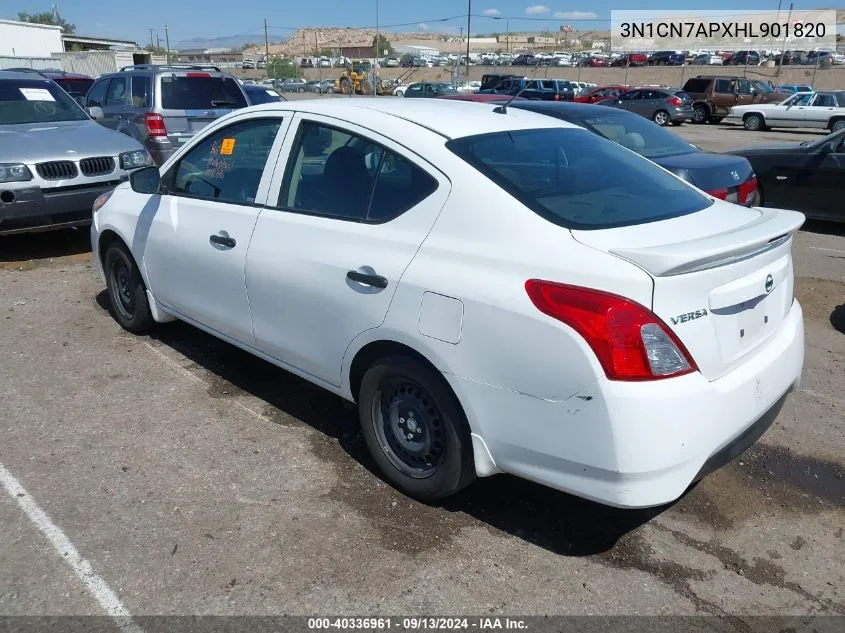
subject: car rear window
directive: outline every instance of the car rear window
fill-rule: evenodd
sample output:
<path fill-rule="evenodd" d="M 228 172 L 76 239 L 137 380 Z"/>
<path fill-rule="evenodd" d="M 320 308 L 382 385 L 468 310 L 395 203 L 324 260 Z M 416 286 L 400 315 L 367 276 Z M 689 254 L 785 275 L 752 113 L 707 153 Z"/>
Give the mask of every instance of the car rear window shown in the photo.
<path fill-rule="evenodd" d="M 186 76 L 161 76 L 161 96 L 162 108 L 167 109 L 190 110 L 246 107 L 247 103 L 241 90 L 233 78 L 209 75 L 196 77 Z"/>
<path fill-rule="evenodd" d="M 646 159 L 624 149 L 615 143 L 583 130 L 559 128 L 547 128 L 485 134 L 455 139 L 446 143 L 449 149 L 526 206 L 551 222 L 572 229 L 590 230 L 642 224 L 695 213 L 711 205 L 711 201 L 695 189 Z"/>
<path fill-rule="evenodd" d="M 706 92 L 707 89 L 710 84 L 710 79 L 690 79 L 684 84 L 683 90 L 687 92 L 700 93 Z"/>
<path fill-rule="evenodd" d="M 94 79 L 82 78 L 58 78 L 53 80 L 72 97 L 85 97 L 89 89 L 94 83 Z"/>

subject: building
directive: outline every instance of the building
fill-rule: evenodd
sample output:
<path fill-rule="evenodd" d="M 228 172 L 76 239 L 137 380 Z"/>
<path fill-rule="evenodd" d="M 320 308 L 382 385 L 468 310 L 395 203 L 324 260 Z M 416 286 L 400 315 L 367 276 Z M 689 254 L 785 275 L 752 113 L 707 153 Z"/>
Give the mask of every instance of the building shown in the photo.
<path fill-rule="evenodd" d="M 135 50 L 139 48 L 137 42 L 129 40 L 121 40 L 109 38 L 94 37 L 69 34 L 63 34 L 61 37 L 64 51 L 83 51 L 106 50 Z"/>
<path fill-rule="evenodd" d="M 196 64 L 209 64 L 225 66 L 236 65 L 240 65 L 243 61 L 245 57 L 243 53 L 230 50 L 212 49 L 183 49 L 172 55 L 172 59 L 181 63 Z M 264 59 L 264 51 L 262 49 L 260 54 L 256 54 L 251 57 L 254 59 Z"/>
<path fill-rule="evenodd" d="M 25 57 L 48 58 L 55 53 L 60 53 L 64 51 L 61 27 L 49 25 L 36 24 L 7 20 L 0 20 L 0 56 L 13 57 Z"/>
<path fill-rule="evenodd" d="M 430 47 L 415 45 L 397 45 L 393 47 L 396 56 L 408 55 L 413 57 L 430 58 L 438 57 L 440 55 L 440 51 Z"/>

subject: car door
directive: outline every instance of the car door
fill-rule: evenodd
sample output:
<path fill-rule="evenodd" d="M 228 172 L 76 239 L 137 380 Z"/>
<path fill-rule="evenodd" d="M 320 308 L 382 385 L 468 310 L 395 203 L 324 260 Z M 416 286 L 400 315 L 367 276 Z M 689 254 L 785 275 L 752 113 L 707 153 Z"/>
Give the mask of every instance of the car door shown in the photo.
<path fill-rule="evenodd" d="M 631 111 L 651 119 L 654 109 L 654 98 L 653 100 L 654 91 L 650 90 L 639 90 L 632 99 L 631 104 Z"/>
<path fill-rule="evenodd" d="M 88 108 L 97 107 L 102 108 L 104 104 L 110 81 L 110 77 L 105 77 L 96 81 L 89 90 L 86 96 L 85 105 Z M 98 123 L 103 123 L 103 119 L 98 119 Z"/>
<path fill-rule="evenodd" d="M 130 77 L 128 74 L 124 76 L 115 76 L 111 79 L 102 108 L 104 117 L 101 122 L 104 126 L 117 131 L 124 117 L 126 109 L 130 103 Z"/>
<path fill-rule="evenodd" d="M 767 120 L 770 120 L 772 125 L 776 125 L 779 127 L 802 127 L 806 125 L 807 111 L 813 98 L 811 94 L 799 94 L 791 98 L 786 106 L 770 106 L 775 113 L 771 117 L 767 115 Z"/>
<path fill-rule="evenodd" d="M 277 154 L 289 118 L 273 113 L 259 112 L 240 116 L 195 142 L 162 176 L 162 192 L 142 213 L 139 222 L 140 239 L 145 240 L 143 260 L 152 293 L 165 308 L 180 317 L 244 344 L 251 345 L 254 337 L 244 277 L 247 248 L 262 204 L 265 199 L 275 163 L 267 158 Z"/>
<path fill-rule="evenodd" d="M 432 226 L 450 191 L 449 181 L 432 166 L 399 145 L 373 131 L 320 115 L 304 114 L 296 116 L 297 134 L 289 134 L 282 152 L 287 164 L 280 159 L 265 209 L 261 211 L 247 256 L 246 276 L 257 348 L 293 367 L 332 385 L 340 385 L 342 360 L 349 344 L 361 333 L 382 324 L 399 280 Z"/>
<path fill-rule="evenodd" d="M 845 178 L 845 135 L 840 135 L 837 139 L 827 145 L 823 145 L 807 153 L 804 160 L 795 164 L 795 168 L 789 174 L 788 185 L 792 190 L 788 200 L 792 204 L 791 208 L 800 210 L 814 217 L 841 220 L 845 219 L 845 208 L 842 203 L 842 183 Z"/>
<path fill-rule="evenodd" d="M 837 108 L 837 104 L 835 96 L 829 93 L 818 93 L 814 97 L 810 104 L 804 110 L 804 114 L 803 118 L 805 127 L 810 127 L 822 129 L 826 129 Z"/>
<path fill-rule="evenodd" d="M 424 85 L 422 84 L 415 84 L 408 87 L 404 94 L 405 97 L 410 98 L 422 97 L 424 95 L 423 91 Z"/>
<path fill-rule="evenodd" d="M 643 90 L 632 90 L 619 96 L 615 104 L 618 107 L 630 111 L 634 111 L 635 102 L 640 100 Z"/>

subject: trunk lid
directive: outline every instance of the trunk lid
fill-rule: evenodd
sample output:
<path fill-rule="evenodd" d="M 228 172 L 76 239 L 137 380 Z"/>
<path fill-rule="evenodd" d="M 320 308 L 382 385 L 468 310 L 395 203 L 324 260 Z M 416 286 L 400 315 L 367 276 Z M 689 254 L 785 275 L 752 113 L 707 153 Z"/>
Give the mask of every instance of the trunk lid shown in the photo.
<path fill-rule="evenodd" d="M 650 274 L 654 283 L 652 309 L 684 344 L 705 377 L 714 380 L 734 369 L 748 356 L 765 344 L 780 328 L 793 302 L 792 237 L 804 222 L 804 215 L 793 211 L 748 209 L 717 201 L 704 211 L 673 219 L 612 229 L 572 232 L 578 241 L 631 262 Z"/>

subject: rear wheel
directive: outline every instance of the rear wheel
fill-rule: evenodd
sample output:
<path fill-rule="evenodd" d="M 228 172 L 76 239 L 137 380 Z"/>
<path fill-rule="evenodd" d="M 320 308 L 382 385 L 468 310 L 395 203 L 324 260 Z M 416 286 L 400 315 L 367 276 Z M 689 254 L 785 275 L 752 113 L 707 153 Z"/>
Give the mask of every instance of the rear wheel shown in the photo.
<path fill-rule="evenodd" d="M 757 114 L 747 114 L 743 120 L 743 124 L 746 130 L 753 131 L 757 131 L 765 129 L 765 125 L 763 120 L 761 116 Z"/>
<path fill-rule="evenodd" d="M 699 124 L 703 124 L 707 122 L 708 118 L 709 112 L 706 106 L 699 104 L 694 106 L 693 111 L 693 115 L 692 119 L 694 123 Z"/>
<path fill-rule="evenodd" d="M 352 87 L 351 82 L 347 79 L 341 80 L 340 89 L 342 94 L 346 95 L 350 95 L 352 91 Z"/>
<path fill-rule="evenodd" d="M 845 129 L 845 119 L 840 119 L 832 122 L 830 128 L 832 132 L 837 132 Z"/>
<path fill-rule="evenodd" d="M 103 264 L 107 287 L 112 309 L 112 314 L 116 321 L 125 329 L 134 333 L 141 333 L 151 328 L 154 324 L 143 280 L 137 266 L 128 250 L 121 244 L 112 244 L 107 250 L 103 260 Z"/>
<path fill-rule="evenodd" d="M 653 114 L 653 121 L 661 126 L 666 126 L 669 122 L 669 113 L 663 110 L 659 110 Z"/>
<path fill-rule="evenodd" d="M 363 432 L 369 451 L 388 481 L 408 495 L 426 501 L 441 499 L 453 494 L 473 481 L 475 477 L 469 428 L 457 400 L 441 376 L 418 360 L 404 356 L 391 356 L 377 361 L 364 375 L 359 394 L 359 414 Z"/>

